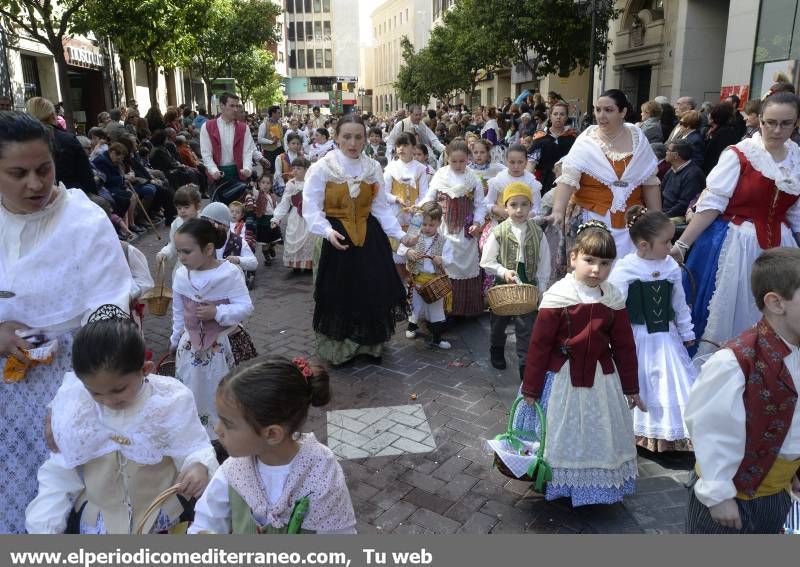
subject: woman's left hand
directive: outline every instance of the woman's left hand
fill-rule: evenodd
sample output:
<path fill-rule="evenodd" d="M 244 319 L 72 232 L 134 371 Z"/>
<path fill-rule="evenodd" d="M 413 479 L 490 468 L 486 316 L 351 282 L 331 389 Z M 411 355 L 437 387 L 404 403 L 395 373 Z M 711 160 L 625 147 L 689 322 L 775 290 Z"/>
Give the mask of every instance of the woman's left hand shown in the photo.
<path fill-rule="evenodd" d="M 638 408 L 641 412 L 646 412 L 647 410 L 646 406 L 638 394 L 629 395 L 625 396 L 628 404 L 629 409 L 633 409 L 634 407 Z"/>
<path fill-rule="evenodd" d="M 181 484 L 181 489 L 180 494 L 186 498 L 199 498 L 203 493 L 209 481 L 208 470 L 202 463 L 194 463 L 182 471 L 176 479 L 176 483 Z"/>

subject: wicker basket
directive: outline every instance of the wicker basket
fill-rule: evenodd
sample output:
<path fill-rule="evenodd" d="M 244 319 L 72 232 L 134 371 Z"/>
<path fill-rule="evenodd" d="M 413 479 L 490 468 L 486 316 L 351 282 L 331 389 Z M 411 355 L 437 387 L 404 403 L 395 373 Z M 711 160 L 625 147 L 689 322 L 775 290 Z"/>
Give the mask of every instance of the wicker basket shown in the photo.
<path fill-rule="evenodd" d="M 175 377 L 176 373 L 176 360 L 175 355 L 169 352 L 163 355 L 156 365 L 154 373 L 158 375 Z"/>
<path fill-rule="evenodd" d="M 150 312 L 156 316 L 163 316 L 168 313 L 170 304 L 172 300 L 172 290 L 166 286 L 164 270 L 165 261 L 161 260 L 158 265 L 156 276 L 156 286 L 142 295 L 141 300 L 146 303 Z"/>
<path fill-rule="evenodd" d="M 489 289 L 487 295 L 490 308 L 492 312 L 499 316 L 511 316 L 522 315 L 530 313 L 537 308 L 539 300 L 539 294 L 538 290 L 535 286 L 528 284 L 508 284 L 494 286 Z"/>
<path fill-rule="evenodd" d="M 134 533 L 137 535 L 143 535 L 144 527 L 148 520 L 153 514 L 158 512 L 167 500 L 178 493 L 181 488 L 181 484 L 175 484 L 159 494 L 145 511 L 141 520 Z"/>
<path fill-rule="evenodd" d="M 433 303 L 445 297 L 452 292 L 452 283 L 447 275 L 440 275 L 424 284 L 416 286 L 419 296 L 428 304 Z M 419 260 L 432 259 L 431 256 L 422 256 Z"/>

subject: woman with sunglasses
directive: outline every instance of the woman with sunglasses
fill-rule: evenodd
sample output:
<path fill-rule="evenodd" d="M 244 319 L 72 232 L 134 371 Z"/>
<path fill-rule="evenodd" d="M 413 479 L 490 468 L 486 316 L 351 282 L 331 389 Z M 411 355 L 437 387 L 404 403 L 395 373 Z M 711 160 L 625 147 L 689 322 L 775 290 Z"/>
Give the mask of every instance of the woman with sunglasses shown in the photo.
<path fill-rule="evenodd" d="M 753 263 L 763 250 L 775 247 L 797 247 L 800 233 L 800 148 L 790 140 L 800 113 L 800 99 L 792 93 L 777 93 L 764 100 L 761 109 L 759 132 L 722 152 L 718 164 L 707 176 L 707 187 L 698 200 L 692 220 L 672 250 L 672 255 L 681 263 L 691 247 L 686 264 L 696 283 L 696 289 L 684 279 L 687 295 L 694 298 L 692 312 L 696 336 L 703 338 L 699 352 L 708 352 L 755 324 L 761 316 L 752 299 L 750 288 L 750 274 Z"/>

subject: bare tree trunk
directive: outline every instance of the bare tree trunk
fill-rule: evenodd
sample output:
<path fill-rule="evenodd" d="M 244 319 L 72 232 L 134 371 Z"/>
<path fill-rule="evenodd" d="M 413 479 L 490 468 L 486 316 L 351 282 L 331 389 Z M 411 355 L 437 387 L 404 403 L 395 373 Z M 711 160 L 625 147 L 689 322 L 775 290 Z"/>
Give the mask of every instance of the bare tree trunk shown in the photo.
<path fill-rule="evenodd" d="M 125 57 L 120 56 L 120 62 L 122 70 L 125 99 L 125 105 L 130 100 L 135 99 L 135 93 L 132 76 L 131 67 L 131 60 Z"/>
<path fill-rule="evenodd" d="M 158 107 L 160 110 L 158 98 L 158 68 L 153 61 L 145 61 L 147 71 L 150 103 L 151 107 Z"/>
<path fill-rule="evenodd" d="M 74 133 L 74 126 L 73 111 L 69 78 L 68 67 L 63 47 L 59 49 L 49 49 L 53 54 L 56 64 L 60 87 L 65 120 L 67 125 L 67 130 Z"/>
<path fill-rule="evenodd" d="M 165 69 L 165 79 L 167 90 L 167 105 L 177 107 L 177 95 L 175 85 L 175 70 L 171 68 L 169 69 Z"/>

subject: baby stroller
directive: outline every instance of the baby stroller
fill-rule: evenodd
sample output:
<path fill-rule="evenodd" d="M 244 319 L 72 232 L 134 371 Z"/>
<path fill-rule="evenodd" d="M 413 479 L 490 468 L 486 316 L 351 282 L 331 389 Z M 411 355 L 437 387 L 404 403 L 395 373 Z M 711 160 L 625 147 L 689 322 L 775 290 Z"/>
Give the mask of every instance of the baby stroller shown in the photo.
<path fill-rule="evenodd" d="M 219 182 L 216 186 L 212 195 L 211 200 L 213 202 L 220 202 L 226 205 L 230 205 L 234 201 L 243 200 L 244 195 L 248 188 L 248 184 L 237 179 Z"/>

